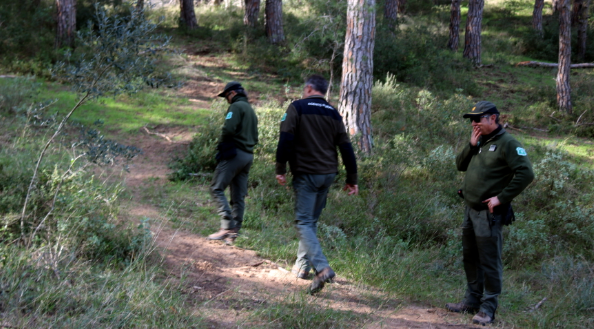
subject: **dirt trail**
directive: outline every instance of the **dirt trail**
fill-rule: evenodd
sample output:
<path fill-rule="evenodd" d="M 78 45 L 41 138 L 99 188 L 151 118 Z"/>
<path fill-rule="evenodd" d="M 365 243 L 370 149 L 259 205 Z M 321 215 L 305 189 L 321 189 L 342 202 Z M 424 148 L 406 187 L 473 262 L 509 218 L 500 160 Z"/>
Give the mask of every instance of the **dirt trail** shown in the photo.
<path fill-rule="evenodd" d="M 152 228 L 159 251 L 164 257 L 164 262 L 171 280 L 181 280 L 193 312 L 206 319 L 212 328 L 235 328 L 275 326 L 253 316 L 255 310 L 275 305 L 280 302 L 300 299 L 321 307 L 367 315 L 364 328 L 471 328 L 468 316 L 449 313 L 442 309 L 407 304 L 401 300 L 391 299 L 385 294 L 372 288 L 358 285 L 343 278 L 339 272 L 335 283 L 329 285 L 314 298 L 303 293 L 311 281 L 297 279 L 288 271 L 265 259 L 258 257 L 256 252 L 226 245 L 221 242 L 208 240 L 201 236 L 161 226 Z M 139 220 L 144 217 L 161 220 L 161 224 L 168 222 L 160 210 L 150 204 L 143 203 L 141 190 L 148 179 L 165 182 L 168 171 L 167 164 L 175 154 L 183 154 L 194 132 L 188 128 L 158 126 L 151 129 L 150 134 L 143 129 L 124 142 L 142 148 L 143 154 L 136 158 L 125 183 L 133 196 L 129 203 L 124 205 L 124 210 L 132 220 Z M 209 79 L 191 79 L 191 88 L 184 88 L 179 92 L 184 96 L 205 104 L 204 90 L 215 91 L 225 84 Z M 201 91 L 193 94 L 193 90 Z"/>

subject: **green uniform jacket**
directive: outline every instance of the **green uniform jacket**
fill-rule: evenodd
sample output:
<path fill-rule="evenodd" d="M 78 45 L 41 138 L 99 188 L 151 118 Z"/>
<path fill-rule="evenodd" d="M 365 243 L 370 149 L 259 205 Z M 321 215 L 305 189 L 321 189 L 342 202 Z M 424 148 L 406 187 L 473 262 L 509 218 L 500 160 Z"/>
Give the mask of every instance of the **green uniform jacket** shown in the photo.
<path fill-rule="evenodd" d="M 513 198 L 520 194 L 534 179 L 534 175 L 531 164 L 524 149 L 520 143 L 503 129 L 487 141 L 480 140 L 477 147 L 472 147 L 469 143 L 456 158 L 457 170 L 466 172 L 463 188 L 464 198 L 468 206 L 476 210 L 485 209 L 484 200 L 496 196 L 502 204 L 511 202 Z"/>
<path fill-rule="evenodd" d="M 236 148 L 252 154 L 254 147 L 258 142 L 258 128 L 257 130 L 258 120 L 256 114 L 245 96 L 241 95 L 237 95 L 232 99 L 232 103 L 229 107 L 226 116 L 219 143 L 226 143 L 233 142 Z"/>

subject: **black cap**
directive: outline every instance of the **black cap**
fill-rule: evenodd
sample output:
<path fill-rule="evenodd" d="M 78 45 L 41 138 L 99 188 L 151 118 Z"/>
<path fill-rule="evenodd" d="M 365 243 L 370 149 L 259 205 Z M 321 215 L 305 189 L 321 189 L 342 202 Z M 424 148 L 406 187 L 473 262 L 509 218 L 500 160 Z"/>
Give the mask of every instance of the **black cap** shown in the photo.
<path fill-rule="evenodd" d="M 499 112 L 494 104 L 490 102 L 486 101 L 480 101 L 473 107 L 470 113 L 463 114 L 463 118 L 468 118 L 489 114 L 499 114 Z"/>
<path fill-rule="evenodd" d="M 239 82 L 235 81 L 230 81 L 232 82 L 227 83 L 223 91 L 219 94 L 218 93 L 218 97 L 225 97 L 226 94 L 231 91 L 241 89 L 243 88 Z"/>

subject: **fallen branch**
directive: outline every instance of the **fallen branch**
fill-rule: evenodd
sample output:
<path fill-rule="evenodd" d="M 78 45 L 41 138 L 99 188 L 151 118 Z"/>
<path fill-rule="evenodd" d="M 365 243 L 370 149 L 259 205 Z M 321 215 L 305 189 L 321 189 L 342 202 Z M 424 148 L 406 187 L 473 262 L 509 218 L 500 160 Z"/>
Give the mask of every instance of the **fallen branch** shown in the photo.
<path fill-rule="evenodd" d="M 170 138 L 167 136 L 163 134 L 159 133 L 150 132 L 146 126 L 143 127 L 147 134 L 152 135 L 156 135 L 161 137 L 164 138 L 171 143 L 172 142 Z"/>
<path fill-rule="evenodd" d="M 523 61 L 525 62 L 520 62 L 515 65 L 517 66 L 538 67 L 542 67 L 555 68 L 559 67 L 557 63 L 550 63 L 531 61 Z M 581 63 L 579 64 L 572 64 L 571 63 L 570 68 L 574 69 L 583 68 L 594 68 L 594 63 Z"/>
<path fill-rule="evenodd" d="M 533 307 L 530 311 L 531 312 L 532 312 L 538 309 L 547 299 L 546 297 L 544 298 Z"/>

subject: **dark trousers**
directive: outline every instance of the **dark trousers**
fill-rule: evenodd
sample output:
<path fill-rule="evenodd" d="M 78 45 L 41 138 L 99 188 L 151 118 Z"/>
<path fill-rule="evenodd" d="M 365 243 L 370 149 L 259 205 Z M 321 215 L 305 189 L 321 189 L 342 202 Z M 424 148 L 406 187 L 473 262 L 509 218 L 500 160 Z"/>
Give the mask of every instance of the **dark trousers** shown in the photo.
<path fill-rule="evenodd" d="M 480 307 L 480 311 L 484 312 L 493 318 L 498 305 L 498 297 L 501 293 L 502 287 L 502 273 L 503 269 L 501 256 L 503 243 L 502 232 L 501 216 L 492 214 L 487 210 L 478 211 L 466 206 L 463 226 L 463 260 L 467 281 L 467 289 L 464 304 L 474 307 Z"/>
<path fill-rule="evenodd" d="M 296 204 L 295 208 L 296 216 L 296 225 L 300 235 L 300 239 L 297 258 L 295 266 L 309 273 L 312 266 L 317 273 L 329 266 L 327 259 L 323 253 L 317 235 L 317 223 L 322 211 L 326 204 L 327 193 L 335 178 L 336 174 L 296 174 L 293 179 L 293 185 L 296 196 Z"/>
<path fill-rule="evenodd" d="M 237 149 L 237 154 L 234 158 L 220 161 L 216 168 L 210 190 L 216 204 L 218 213 L 221 218 L 221 228 L 228 229 L 241 228 L 242 224 L 245 207 L 244 199 L 247 194 L 248 175 L 253 162 L 253 154 Z M 230 189 L 231 203 L 228 202 L 224 192 L 229 185 Z"/>

